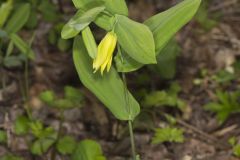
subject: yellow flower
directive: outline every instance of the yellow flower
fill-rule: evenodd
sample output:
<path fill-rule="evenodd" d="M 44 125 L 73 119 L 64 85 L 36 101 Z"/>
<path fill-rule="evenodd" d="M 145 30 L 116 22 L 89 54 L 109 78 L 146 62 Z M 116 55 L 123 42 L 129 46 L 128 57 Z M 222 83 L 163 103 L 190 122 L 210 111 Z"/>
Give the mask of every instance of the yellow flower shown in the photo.
<path fill-rule="evenodd" d="M 115 33 L 113 32 L 108 32 L 106 36 L 103 38 L 98 47 L 97 55 L 93 62 L 93 66 L 94 72 L 95 72 L 99 70 L 100 67 L 101 71 L 101 73 L 102 75 L 104 71 L 107 66 L 107 73 L 110 70 L 112 62 L 113 53 L 116 46 L 117 41 L 117 37 Z"/>

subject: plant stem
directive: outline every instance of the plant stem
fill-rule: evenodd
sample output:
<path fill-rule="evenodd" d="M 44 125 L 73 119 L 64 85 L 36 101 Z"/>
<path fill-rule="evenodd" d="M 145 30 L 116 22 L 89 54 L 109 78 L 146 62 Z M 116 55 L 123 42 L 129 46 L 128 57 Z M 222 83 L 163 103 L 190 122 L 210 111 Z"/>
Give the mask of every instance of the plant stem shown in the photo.
<path fill-rule="evenodd" d="M 133 160 L 136 160 L 136 154 L 135 143 L 133 130 L 132 121 L 130 120 L 128 120 L 128 124 L 130 137 L 131 146 L 132 156 Z M 122 73 L 122 77 L 124 85 L 124 89 L 126 104 L 126 109 L 129 114 L 131 112 L 130 108 L 128 95 L 127 84 L 126 77 L 124 73 Z"/>
<path fill-rule="evenodd" d="M 32 117 L 31 110 L 29 106 L 29 79 L 28 81 L 29 75 L 29 69 L 28 71 L 29 64 L 28 59 L 26 59 L 24 67 L 24 84 L 25 82 L 24 87 L 24 91 L 25 89 L 24 93 L 24 97 L 25 109 L 29 119 L 31 120 L 33 119 Z"/>
<path fill-rule="evenodd" d="M 136 160 L 136 154 L 135 143 L 133 129 L 132 125 L 132 121 L 130 120 L 128 121 L 129 131 L 131 144 L 132 156 L 133 160 Z"/>

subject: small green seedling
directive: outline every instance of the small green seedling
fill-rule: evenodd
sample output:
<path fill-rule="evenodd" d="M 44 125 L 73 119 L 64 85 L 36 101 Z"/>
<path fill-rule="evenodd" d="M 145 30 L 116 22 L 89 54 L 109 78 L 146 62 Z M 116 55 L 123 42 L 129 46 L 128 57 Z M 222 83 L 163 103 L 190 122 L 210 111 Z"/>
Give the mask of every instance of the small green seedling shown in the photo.
<path fill-rule="evenodd" d="M 211 102 L 205 105 L 204 108 L 209 111 L 216 113 L 216 117 L 220 124 L 221 124 L 226 121 L 229 116 L 234 113 L 239 113 L 240 111 L 240 101 L 239 103 L 240 92 L 238 91 L 233 92 L 223 91 L 218 90 L 216 93 L 216 95 L 218 99 L 216 102 Z"/>
<path fill-rule="evenodd" d="M 178 128 L 172 127 L 168 127 L 164 128 L 159 128 L 155 129 L 155 134 L 152 140 L 153 145 L 154 144 L 157 144 L 165 142 L 171 142 L 180 143 L 184 142 L 184 139 L 183 130 Z"/>
<path fill-rule="evenodd" d="M 167 91 L 155 91 L 147 95 L 146 96 L 142 104 L 147 107 L 153 107 L 151 106 L 158 107 L 167 106 L 179 108 L 182 112 L 186 108 L 186 104 L 182 99 L 178 97 L 179 92 L 181 91 L 181 87 L 176 83 L 172 83 L 170 87 Z"/>
<path fill-rule="evenodd" d="M 237 138 L 235 137 L 231 137 L 228 142 L 229 142 L 229 144 L 233 147 L 232 151 L 233 149 L 233 155 L 237 157 L 240 157 L 240 145 L 237 141 Z"/>

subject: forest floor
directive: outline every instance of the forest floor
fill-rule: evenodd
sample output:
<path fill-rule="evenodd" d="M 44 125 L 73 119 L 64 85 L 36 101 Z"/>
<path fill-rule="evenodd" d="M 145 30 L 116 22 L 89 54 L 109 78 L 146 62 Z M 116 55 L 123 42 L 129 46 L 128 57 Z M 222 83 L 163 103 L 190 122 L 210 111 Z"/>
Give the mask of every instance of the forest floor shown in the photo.
<path fill-rule="evenodd" d="M 145 109 L 153 116 L 141 117 L 134 130 L 135 136 L 137 153 L 141 155 L 141 160 L 235 160 L 240 159 L 233 155 L 232 147 L 228 142 L 229 138 L 234 137 L 240 140 L 240 115 L 237 113 L 232 114 L 225 122 L 220 125 L 214 113 L 205 110 L 203 106 L 212 101 L 216 100 L 216 90 L 231 91 L 235 91 L 240 89 L 240 79 L 235 72 L 233 65 L 240 60 L 240 2 L 237 0 L 212 0 L 208 8 L 209 21 L 212 15 L 221 14 L 215 25 L 208 28 L 208 21 L 200 22 L 195 19 L 187 25 L 176 35 L 176 39 L 181 49 L 181 52 L 177 59 L 176 69 L 176 76 L 170 80 L 163 80 L 156 72 L 150 71 L 146 67 L 134 73 L 127 74 L 128 86 L 135 96 L 141 98 L 137 99 L 142 103 L 144 97 L 138 96 L 143 90 L 148 93 L 159 90 L 167 90 L 172 82 L 176 82 L 180 85 L 181 89 L 179 96 L 187 105 L 183 112 L 173 107 L 154 107 Z M 46 89 L 53 89 L 59 96 L 63 96 L 63 88 L 68 85 L 80 88 L 83 93 L 85 99 L 83 105 L 79 108 L 70 109 L 64 112 L 65 118 L 63 125 L 64 133 L 74 136 L 77 140 L 88 139 L 93 139 L 99 142 L 103 149 L 104 154 L 111 160 L 123 160 L 130 156 L 130 144 L 127 127 L 127 123 L 116 120 L 112 115 L 80 82 L 73 64 L 71 53 L 60 53 L 57 48 L 49 44 L 46 40 L 51 25 L 41 21 L 38 27 L 33 45 L 34 50 L 37 55 L 36 61 L 30 63 L 29 72 L 29 99 L 28 103 L 30 107 L 34 118 L 40 119 L 46 124 L 58 129 L 59 119 L 59 112 L 52 108 L 48 107 L 39 100 L 39 94 Z M 0 128 L 7 131 L 9 140 L 7 145 L 0 145 L 0 156 L 5 154 L 9 150 L 28 159 L 32 159 L 28 150 L 24 137 L 12 135 L 13 124 L 18 115 L 25 114 L 21 89 L 24 83 L 24 69 L 17 68 L 15 69 L 0 69 L 0 75 L 5 74 L 5 88 L 0 90 Z M 159 113 L 168 113 L 176 118 L 176 126 L 184 130 L 185 141 L 182 143 L 173 143 L 167 142 L 160 144 L 151 144 L 151 140 L 154 134 L 154 130 L 150 126 L 157 128 L 165 125 L 169 122 Z M 165 10 L 177 2 L 173 0 L 167 2 L 154 0 L 131 0 L 129 4 L 130 17 L 139 21 L 143 21 L 155 13 Z M 236 74 L 235 78 L 221 82 L 217 81 L 219 71 L 227 71 Z M 66 4 L 65 12 L 70 13 L 71 11 Z M 103 34 L 102 32 L 97 30 L 100 38 Z M 219 78 L 228 78 L 226 74 Z M 21 35 L 26 36 L 24 31 Z M 213 75 L 217 78 L 213 79 Z"/>

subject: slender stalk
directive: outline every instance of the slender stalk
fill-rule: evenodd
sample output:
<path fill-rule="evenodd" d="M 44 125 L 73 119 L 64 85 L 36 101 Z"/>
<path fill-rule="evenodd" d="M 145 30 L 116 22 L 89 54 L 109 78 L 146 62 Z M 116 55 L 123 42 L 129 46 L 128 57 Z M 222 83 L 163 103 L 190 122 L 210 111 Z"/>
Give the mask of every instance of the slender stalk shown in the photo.
<path fill-rule="evenodd" d="M 128 120 L 128 124 L 130 137 L 131 147 L 132 156 L 133 160 L 136 160 L 136 154 L 135 143 L 133 130 L 132 121 L 130 120 Z M 124 73 L 122 73 L 122 77 L 124 85 L 124 89 L 126 104 L 126 109 L 129 114 L 131 110 L 130 109 L 128 94 L 127 85 L 126 77 Z"/>
<path fill-rule="evenodd" d="M 130 120 L 128 121 L 129 131 L 131 144 L 132 156 L 133 160 L 136 160 L 136 154 L 135 143 L 133 129 L 132 125 L 132 121 Z"/>
<path fill-rule="evenodd" d="M 24 91 L 25 89 L 24 93 L 24 97 L 25 109 L 29 119 L 32 120 L 32 116 L 31 111 L 29 105 L 29 79 L 28 81 L 29 75 L 29 69 L 28 71 L 29 64 L 28 59 L 26 59 L 24 69 L 24 84 L 25 82 L 24 87 Z"/>

